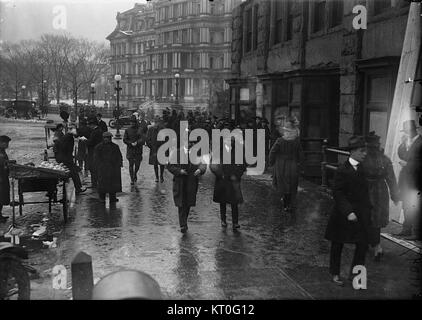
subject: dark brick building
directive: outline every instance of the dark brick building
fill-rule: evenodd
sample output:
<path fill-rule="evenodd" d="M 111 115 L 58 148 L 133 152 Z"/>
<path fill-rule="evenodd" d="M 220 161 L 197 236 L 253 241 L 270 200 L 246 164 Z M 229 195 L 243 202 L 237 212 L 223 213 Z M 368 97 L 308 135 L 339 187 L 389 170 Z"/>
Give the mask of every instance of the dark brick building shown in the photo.
<path fill-rule="evenodd" d="M 245 117 L 256 115 L 266 117 L 274 126 L 277 118 L 291 114 L 300 119 L 302 139 L 308 152 L 308 163 L 311 171 L 319 172 L 320 155 L 311 153 L 320 150 L 320 138 L 328 138 L 330 144 L 344 146 L 350 134 L 365 133 L 374 130 L 385 140 L 409 9 L 409 2 L 402 0 L 357 1 L 327 0 L 247 0 L 233 10 L 232 77 L 229 81 L 230 86 L 230 114 L 240 121 Z M 351 10 L 359 3 L 367 8 L 367 29 L 354 30 L 352 22 L 355 15 Z"/>

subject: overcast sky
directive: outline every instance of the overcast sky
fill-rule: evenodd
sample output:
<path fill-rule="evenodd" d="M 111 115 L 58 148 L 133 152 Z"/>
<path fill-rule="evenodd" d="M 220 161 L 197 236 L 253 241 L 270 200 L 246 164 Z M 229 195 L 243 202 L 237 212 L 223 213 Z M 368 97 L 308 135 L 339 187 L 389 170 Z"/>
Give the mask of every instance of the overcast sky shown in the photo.
<path fill-rule="evenodd" d="M 93 40 L 105 42 L 105 37 L 113 31 L 116 25 L 116 15 L 118 11 L 122 12 L 132 8 L 135 3 L 147 3 L 144 0 L 63 0 L 0 0 L 0 40 L 9 41 L 18 41 L 24 39 L 35 39 L 45 33 L 60 33 L 64 31 L 63 29 L 55 29 L 54 23 L 60 23 L 59 14 L 66 13 L 66 31 L 75 36 L 81 36 Z"/>

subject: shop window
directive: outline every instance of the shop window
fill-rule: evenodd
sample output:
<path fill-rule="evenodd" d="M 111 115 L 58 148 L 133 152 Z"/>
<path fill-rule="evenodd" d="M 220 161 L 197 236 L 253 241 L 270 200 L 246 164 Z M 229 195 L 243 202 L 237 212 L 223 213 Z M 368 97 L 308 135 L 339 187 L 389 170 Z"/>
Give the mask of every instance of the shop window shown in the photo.
<path fill-rule="evenodd" d="M 342 24 L 343 16 L 344 5 L 343 1 L 339 0 L 333 0 L 332 3 L 331 7 L 331 11 L 330 27 L 334 27 L 338 25 Z"/>
<path fill-rule="evenodd" d="M 326 5 L 326 1 L 319 1 L 314 3 L 313 20 L 313 32 L 318 32 L 324 29 L 325 11 Z"/>
<path fill-rule="evenodd" d="M 240 91 L 240 101 L 247 102 L 249 102 L 250 96 L 249 92 L 249 88 L 241 88 Z"/>

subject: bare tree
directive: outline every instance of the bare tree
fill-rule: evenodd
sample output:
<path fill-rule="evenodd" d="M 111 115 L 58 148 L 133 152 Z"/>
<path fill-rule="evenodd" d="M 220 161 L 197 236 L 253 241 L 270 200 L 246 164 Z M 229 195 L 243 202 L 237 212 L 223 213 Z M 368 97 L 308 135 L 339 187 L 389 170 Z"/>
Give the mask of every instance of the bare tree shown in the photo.
<path fill-rule="evenodd" d="M 87 88 L 91 82 L 95 82 L 95 80 L 103 70 L 107 62 L 107 56 L 108 52 L 104 45 L 89 41 L 85 39 L 77 39 L 73 38 L 70 42 L 70 49 L 68 53 L 65 65 L 65 78 L 72 92 L 76 116 L 78 115 L 77 108 L 77 102 L 79 93 L 83 88 Z"/>
<path fill-rule="evenodd" d="M 41 36 L 41 42 L 40 44 L 45 56 L 48 60 L 51 66 L 51 70 L 55 86 L 54 86 L 57 104 L 61 103 L 60 102 L 60 96 L 64 83 L 64 78 L 66 67 L 67 59 L 71 46 L 72 41 L 70 37 L 66 35 L 49 35 L 49 34 Z"/>

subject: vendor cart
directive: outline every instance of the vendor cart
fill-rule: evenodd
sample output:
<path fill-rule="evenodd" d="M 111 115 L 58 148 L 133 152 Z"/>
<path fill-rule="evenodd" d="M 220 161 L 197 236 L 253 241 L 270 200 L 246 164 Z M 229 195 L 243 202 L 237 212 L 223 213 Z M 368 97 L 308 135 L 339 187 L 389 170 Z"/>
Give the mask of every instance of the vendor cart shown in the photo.
<path fill-rule="evenodd" d="M 51 213 L 52 204 L 61 203 L 63 207 L 63 212 L 64 222 L 67 222 L 68 209 L 66 185 L 69 179 L 69 173 L 64 171 L 38 167 L 27 165 L 11 164 L 9 166 L 9 175 L 12 179 L 12 210 L 13 216 L 12 225 L 15 226 L 15 206 L 19 205 L 19 214 L 22 215 L 22 209 L 25 204 L 49 203 L 49 213 Z M 28 192 L 47 192 L 48 201 L 37 201 L 25 202 L 23 194 Z M 19 202 L 15 202 L 15 179 L 18 183 L 18 192 Z M 58 187 L 61 187 L 63 195 L 61 200 L 57 200 L 57 193 Z"/>

